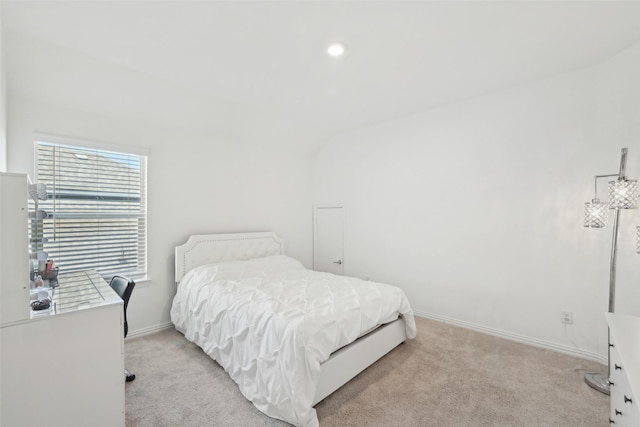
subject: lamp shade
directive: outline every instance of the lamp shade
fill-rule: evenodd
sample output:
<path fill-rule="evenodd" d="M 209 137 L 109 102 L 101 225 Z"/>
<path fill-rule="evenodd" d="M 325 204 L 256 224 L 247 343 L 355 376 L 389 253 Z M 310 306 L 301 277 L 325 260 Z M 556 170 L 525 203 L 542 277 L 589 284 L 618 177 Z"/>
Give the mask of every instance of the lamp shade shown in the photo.
<path fill-rule="evenodd" d="M 637 191 L 637 180 L 618 179 L 620 180 L 609 182 L 609 200 L 610 198 L 609 207 L 612 209 L 636 209 L 637 207 L 638 196 Z"/>
<path fill-rule="evenodd" d="M 591 228 L 605 228 L 609 205 L 601 202 L 597 198 L 589 202 L 585 203 L 585 211 L 584 226 Z"/>

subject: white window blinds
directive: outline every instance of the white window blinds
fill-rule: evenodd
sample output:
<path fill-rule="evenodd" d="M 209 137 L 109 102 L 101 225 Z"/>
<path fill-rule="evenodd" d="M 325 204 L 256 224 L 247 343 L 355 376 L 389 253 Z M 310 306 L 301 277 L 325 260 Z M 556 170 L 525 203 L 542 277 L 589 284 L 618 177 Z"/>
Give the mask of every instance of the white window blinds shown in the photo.
<path fill-rule="evenodd" d="M 117 274 L 127 275 L 133 278 L 140 278 L 146 276 L 146 157 L 137 155 L 43 142 L 36 142 L 37 182 L 47 184 L 48 198 L 37 207 L 47 213 L 44 219 L 31 222 L 32 252 L 44 250 L 63 272 L 95 268 L 105 277 Z"/>

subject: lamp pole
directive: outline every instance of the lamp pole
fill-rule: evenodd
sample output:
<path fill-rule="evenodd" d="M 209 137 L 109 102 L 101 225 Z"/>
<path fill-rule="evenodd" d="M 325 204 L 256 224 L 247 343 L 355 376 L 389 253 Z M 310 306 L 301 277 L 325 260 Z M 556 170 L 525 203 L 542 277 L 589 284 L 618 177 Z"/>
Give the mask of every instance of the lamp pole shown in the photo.
<path fill-rule="evenodd" d="M 614 216 L 611 254 L 610 269 L 609 302 L 609 312 L 612 313 L 615 311 L 615 298 L 616 276 L 617 250 L 617 245 L 619 230 L 619 221 L 620 209 L 616 207 L 614 210 Z M 618 179 L 622 181 L 625 177 L 627 153 L 628 149 L 624 148 L 622 149 Z"/>
<path fill-rule="evenodd" d="M 615 309 L 616 270 L 617 258 L 617 246 L 619 230 L 619 225 L 620 207 L 614 207 L 613 223 L 612 242 L 610 264 L 609 299 L 608 312 L 613 313 Z M 605 394 L 610 394 L 610 385 L 609 381 L 610 365 L 610 338 L 608 333 L 608 365 L 606 374 L 596 373 L 587 373 L 584 378 L 586 383 L 591 387 Z M 626 162 L 628 149 L 622 148 L 618 180 L 625 179 Z"/>

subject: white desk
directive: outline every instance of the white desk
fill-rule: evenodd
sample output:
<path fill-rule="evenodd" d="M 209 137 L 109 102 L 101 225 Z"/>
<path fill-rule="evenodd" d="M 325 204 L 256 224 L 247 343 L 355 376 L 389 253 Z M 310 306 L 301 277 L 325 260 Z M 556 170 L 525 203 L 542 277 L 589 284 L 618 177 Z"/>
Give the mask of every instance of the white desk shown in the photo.
<path fill-rule="evenodd" d="M 125 425 L 124 378 L 123 302 L 100 276 L 94 271 L 60 274 L 58 288 L 54 291 L 53 306 L 49 314 L 33 314 L 31 319 L 3 324 L 0 328 L 2 382 L 1 386 L 2 412 L 0 416 L 0 426 L 27 426 L 40 424 L 57 427 L 92 426 L 116 427 Z"/>

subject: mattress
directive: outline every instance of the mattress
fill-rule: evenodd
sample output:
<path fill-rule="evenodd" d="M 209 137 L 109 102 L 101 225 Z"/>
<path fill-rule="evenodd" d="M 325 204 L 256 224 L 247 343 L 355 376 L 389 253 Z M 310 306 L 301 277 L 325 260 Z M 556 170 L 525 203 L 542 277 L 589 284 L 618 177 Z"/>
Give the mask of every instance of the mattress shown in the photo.
<path fill-rule="evenodd" d="M 281 255 L 242 261 L 232 261 L 203 265 L 190 270 L 180 282 L 171 309 L 171 319 L 177 329 L 219 363 L 238 385 L 243 395 L 265 414 L 301 426 L 318 426 L 315 410 L 311 406 L 320 372 L 320 364 L 327 360 L 332 352 L 352 342 L 378 325 L 387 323 L 401 316 L 405 319 L 407 338 L 415 338 L 416 330 L 412 311 L 406 296 L 401 289 L 393 286 L 305 269 L 297 260 Z"/>

